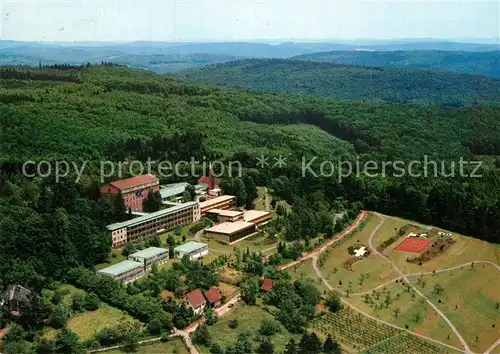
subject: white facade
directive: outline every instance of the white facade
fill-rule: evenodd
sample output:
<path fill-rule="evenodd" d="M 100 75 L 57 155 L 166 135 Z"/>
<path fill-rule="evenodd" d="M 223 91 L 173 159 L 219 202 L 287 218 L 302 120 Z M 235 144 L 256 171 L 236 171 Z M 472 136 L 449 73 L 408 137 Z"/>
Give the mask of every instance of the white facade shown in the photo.
<path fill-rule="evenodd" d="M 113 247 L 118 247 L 124 245 L 127 241 L 127 229 L 125 226 L 124 228 L 118 229 L 111 232 L 112 242 Z"/>
<path fill-rule="evenodd" d="M 199 221 L 201 218 L 201 211 L 199 203 L 197 203 L 193 208 L 193 222 Z"/>
<path fill-rule="evenodd" d="M 191 252 L 185 252 L 187 253 L 181 252 L 176 252 L 176 258 L 183 258 L 186 254 L 188 255 L 190 260 L 195 260 L 205 256 L 209 255 L 209 251 L 208 246 L 207 247 Z"/>

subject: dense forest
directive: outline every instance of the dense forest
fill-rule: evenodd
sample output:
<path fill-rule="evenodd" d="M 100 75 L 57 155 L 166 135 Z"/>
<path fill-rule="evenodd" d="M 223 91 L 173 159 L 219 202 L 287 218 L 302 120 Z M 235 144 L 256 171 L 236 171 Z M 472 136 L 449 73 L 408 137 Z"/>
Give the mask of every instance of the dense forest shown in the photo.
<path fill-rule="evenodd" d="M 340 197 L 362 207 L 426 222 L 494 242 L 500 242 L 500 142 L 500 109 L 492 107 L 448 108 L 377 102 L 339 102 L 316 97 L 244 92 L 181 82 L 144 71 L 108 65 L 59 70 L 52 68 L 30 69 L 1 69 L 0 109 L 2 113 L 2 128 L 0 132 L 1 189 L 0 194 L 0 255 L 2 259 L 0 282 L 2 287 L 16 279 L 24 279 L 31 284 L 41 283 L 44 278 L 63 278 L 69 269 L 79 266 L 89 267 L 107 258 L 110 246 L 103 226 L 120 216 L 120 207 L 115 201 L 103 201 L 98 197 L 99 163 L 103 160 L 168 160 L 202 158 L 240 161 L 258 185 L 268 185 L 278 197 L 297 205 L 311 199 L 334 205 Z M 320 161 L 349 161 L 422 160 L 424 155 L 449 164 L 462 158 L 482 161 L 482 178 L 452 177 L 410 177 L 351 175 L 340 181 L 336 175 L 320 177 L 300 172 L 302 158 L 319 157 L 311 166 L 317 170 Z M 75 185 L 75 172 L 58 183 L 52 178 L 25 178 L 20 175 L 22 163 L 28 160 L 54 162 L 62 159 L 77 163 L 87 162 L 83 175 Z M 287 156 L 287 167 L 256 169 L 256 156 Z M 465 172 L 473 172 L 469 165 Z"/>
<path fill-rule="evenodd" d="M 337 64 L 359 65 L 366 66 L 389 67 L 398 67 L 419 68 L 435 70 L 444 70 L 470 74 L 479 74 L 493 77 L 500 78 L 500 51 L 476 52 L 450 51 L 435 50 L 431 51 L 413 50 L 415 51 L 341 51 L 321 52 L 297 56 L 293 59 L 327 62 Z"/>
<path fill-rule="evenodd" d="M 249 59 L 205 66 L 201 68 L 186 70 L 176 75 L 189 81 L 210 83 L 222 86 L 272 92 L 272 91 L 312 95 L 336 99 L 382 101 L 397 103 L 410 103 L 454 107 L 485 105 L 498 105 L 500 101 L 500 80 L 478 75 L 469 75 L 452 72 L 390 67 L 353 66 L 341 64 L 296 60 L 274 59 Z"/>

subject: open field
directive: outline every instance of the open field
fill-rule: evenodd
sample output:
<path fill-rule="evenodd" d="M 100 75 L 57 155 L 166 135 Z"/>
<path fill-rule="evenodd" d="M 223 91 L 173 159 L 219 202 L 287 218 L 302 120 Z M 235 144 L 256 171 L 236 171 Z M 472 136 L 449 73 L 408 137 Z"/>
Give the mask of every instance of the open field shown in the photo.
<path fill-rule="evenodd" d="M 352 257 L 348 252 L 348 248 L 358 244 L 367 246 L 370 234 L 380 221 L 379 217 L 375 215 L 370 215 L 365 222 L 363 227 L 359 231 L 354 232 L 352 236 L 339 242 L 328 250 L 329 253 L 323 263 L 318 262 L 321 271 L 323 275 L 333 287 L 337 288 L 342 291 L 359 292 L 369 290 L 396 277 L 396 275 L 391 266 L 377 255 L 371 255 L 363 259 L 358 261 L 352 265 L 352 271 L 345 268 L 343 263 Z"/>
<path fill-rule="evenodd" d="M 415 292 L 414 297 L 403 283 L 399 282 L 389 284 L 385 287 L 367 295 L 354 295 L 344 299 L 359 309 L 375 317 L 403 328 L 407 328 L 413 332 L 435 339 L 452 346 L 461 347 L 460 342 L 442 318 L 419 296 Z"/>
<path fill-rule="evenodd" d="M 231 254 L 235 248 L 239 248 L 242 252 L 246 251 L 247 247 L 249 248 L 250 252 L 261 252 L 266 249 L 276 246 L 277 242 L 275 238 L 269 237 L 266 235 L 257 234 L 257 235 L 248 238 L 237 243 L 232 245 L 228 245 L 214 239 L 206 237 L 202 237 L 201 242 L 208 244 L 210 251 L 214 254 L 220 255 L 221 254 Z"/>
<path fill-rule="evenodd" d="M 322 274 L 332 286 L 344 292 L 354 293 L 368 291 L 375 287 L 395 278 L 396 274 L 390 265 L 377 255 L 371 255 L 359 261 L 352 266 L 353 271 L 348 270 L 343 267 L 342 262 L 349 257 L 342 259 L 337 259 L 337 262 L 330 261 L 331 267 L 322 267 Z"/>
<path fill-rule="evenodd" d="M 459 331 L 472 349 L 477 352 L 481 352 L 485 350 L 500 337 L 500 310 L 496 307 L 500 302 L 499 286 L 500 282 L 500 272 L 490 264 L 476 264 L 473 268 L 466 266 L 461 269 L 430 275 L 411 277 L 412 281 L 437 307 L 441 309 Z M 444 289 L 440 292 L 434 288 L 438 284 Z"/>
<path fill-rule="evenodd" d="M 423 263 L 422 265 L 406 262 L 406 260 L 409 254 L 400 252 L 394 252 L 387 250 L 386 254 L 400 269 L 407 273 L 414 273 L 430 271 L 456 266 L 473 261 L 490 261 L 500 265 L 500 245 L 490 243 L 474 238 L 465 236 L 452 232 L 452 237 L 455 242 L 451 247 L 442 254 L 431 260 Z M 379 245 L 386 239 L 394 235 L 400 227 L 410 224 L 417 225 L 421 225 L 415 222 L 387 216 L 384 223 L 374 236 L 373 240 L 374 245 Z M 434 229 L 448 233 L 448 231 L 437 228 Z M 423 225 L 423 229 L 432 227 Z"/>
<path fill-rule="evenodd" d="M 156 342 L 152 344 L 143 345 L 139 346 L 136 352 L 134 353 L 141 354 L 189 354 L 189 352 L 180 338 L 170 339 L 168 342 Z M 112 354 L 121 354 L 125 352 L 119 350 L 110 350 L 103 353 Z"/>
<path fill-rule="evenodd" d="M 248 306 L 244 304 L 239 304 L 226 316 L 221 319 L 214 325 L 208 327 L 209 333 L 211 334 L 212 340 L 216 342 L 224 348 L 230 345 L 234 344 L 239 334 L 245 332 L 250 332 L 252 341 L 257 335 L 261 321 L 265 318 L 273 319 L 273 316 L 258 306 Z M 281 325 L 281 332 L 270 337 L 276 352 L 283 352 L 286 344 L 292 336 L 298 341 L 300 340 L 300 335 L 292 335 Z M 209 348 L 202 346 L 196 346 L 201 354 L 209 354 Z M 235 319 L 238 321 L 238 326 L 234 329 L 229 328 L 228 322 Z M 258 347 L 258 341 L 253 341 L 254 347 Z"/>
<path fill-rule="evenodd" d="M 115 326 L 119 323 L 125 321 L 134 321 L 134 319 L 128 314 L 101 301 L 100 308 L 94 311 L 89 311 L 75 314 L 68 320 L 67 327 L 75 332 L 81 340 L 85 340 L 90 339 L 104 328 Z M 72 301 L 72 297 L 78 294 L 84 295 L 86 292 L 66 283 L 58 287 L 57 291 L 66 293 L 61 301 L 69 308 L 71 308 Z M 44 332 L 44 338 L 49 338 L 53 339 L 57 335 L 58 330 L 51 328 L 47 328 Z M 52 294 L 53 292 L 49 290 L 48 295 Z"/>
<path fill-rule="evenodd" d="M 328 290 L 324 284 L 317 276 L 314 270 L 312 263 L 312 258 L 302 262 L 286 270 L 291 274 L 293 281 L 298 280 L 309 279 L 313 280 L 317 288 L 321 290 L 324 295 Z"/>
<path fill-rule="evenodd" d="M 67 327 L 77 333 L 80 339 L 84 340 L 92 338 L 96 334 L 105 328 L 115 326 L 119 323 L 127 321 L 135 321 L 131 316 L 124 312 L 105 303 L 101 303 L 101 307 L 97 310 L 76 315 L 68 321 Z"/>

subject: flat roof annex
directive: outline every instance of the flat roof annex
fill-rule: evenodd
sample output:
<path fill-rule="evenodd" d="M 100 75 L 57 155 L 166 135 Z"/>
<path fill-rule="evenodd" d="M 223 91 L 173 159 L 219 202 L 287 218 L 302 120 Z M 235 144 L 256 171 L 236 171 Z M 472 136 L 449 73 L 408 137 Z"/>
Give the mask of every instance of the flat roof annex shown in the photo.
<path fill-rule="evenodd" d="M 251 223 L 244 221 L 238 221 L 234 222 L 226 222 L 215 225 L 205 230 L 208 232 L 211 232 L 225 234 L 233 234 L 235 233 L 256 226 L 252 223 Z"/>
<path fill-rule="evenodd" d="M 248 222 L 250 222 L 259 218 L 272 215 L 271 212 L 265 211 L 253 210 L 249 210 L 245 212 L 244 216 L 244 220 Z"/>
<path fill-rule="evenodd" d="M 107 228 L 110 232 L 111 231 L 140 224 L 161 216 L 170 214 L 179 211 L 186 209 L 193 206 L 197 204 L 197 202 L 187 202 L 185 203 L 178 204 L 169 208 L 165 209 L 136 218 L 127 221 L 115 223 L 108 225 Z"/>
<path fill-rule="evenodd" d="M 163 198 L 167 198 L 178 195 L 183 194 L 186 189 L 189 184 L 190 183 L 184 182 L 179 182 L 181 183 L 176 183 L 164 185 L 161 185 L 159 191 L 162 197 Z"/>
<path fill-rule="evenodd" d="M 174 248 L 174 252 L 190 253 L 206 247 L 207 247 L 207 244 L 203 243 L 195 242 L 187 242 L 187 243 L 180 245 Z"/>
<path fill-rule="evenodd" d="M 149 258 L 168 252 L 168 249 L 156 247 L 150 247 L 145 249 L 144 249 L 129 255 L 129 256 L 141 258 Z"/>
<path fill-rule="evenodd" d="M 203 209 L 222 202 L 231 201 L 229 200 L 235 199 L 235 196 L 227 195 L 224 195 L 211 199 L 205 201 L 200 203 L 200 208 Z"/>
<path fill-rule="evenodd" d="M 137 262 L 129 260 L 125 260 L 123 261 L 108 267 L 102 269 L 97 271 L 98 274 L 104 274 L 109 275 L 116 276 L 133 269 L 138 268 L 142 268 L 143 267 L 142 263 Z"/>
<path fill-rule="evenodd" d="M 228 210 L 218 209 L 213 209 L 206 212 L 209 213 L 213 213 L 221 216 L 234 217 L 242 215 L 244 213 L 241 211 Z"/>

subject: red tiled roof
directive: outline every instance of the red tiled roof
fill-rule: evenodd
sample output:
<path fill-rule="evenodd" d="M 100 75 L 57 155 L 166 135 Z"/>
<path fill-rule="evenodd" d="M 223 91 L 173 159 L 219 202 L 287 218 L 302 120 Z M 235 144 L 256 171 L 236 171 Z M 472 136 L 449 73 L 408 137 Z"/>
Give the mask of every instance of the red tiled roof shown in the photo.
<path fill-rule="evenodd" d="M 221 301 L 221 296 L 219 292 L 216 288 L 212 288 L 207 291 L 204 294 L 207 300 L 210 304 L 213 304 L 217 302 Z"/>
<path fill-rule="evenodd" d="M 158 178 L 150 174 L 144 174 L 146 175 L 142 175 L 129 178 L 116 181 L 109 183 L 113 186 L 121 190 L 124 189 L 132 188 L 136 186 L 148 183 L 157 182 L 159 181 Z"/>
<path fill-rule="evenodd" d="M 186 297 L 189 303 L 190 303 L 192 307 L 197 308 L 205 304 L 207 302 L 206 301 L 200 289 L 195 289 L 187 294 Z"/>
<path fill-rule="evenodd" d="M 274 283 L 274 280 L 266 278 L 265 278 L 261 287 L 261 290 L 266 291 L 271 291 Z"/>

